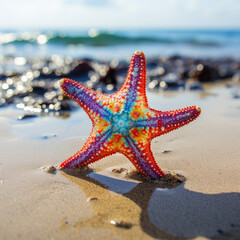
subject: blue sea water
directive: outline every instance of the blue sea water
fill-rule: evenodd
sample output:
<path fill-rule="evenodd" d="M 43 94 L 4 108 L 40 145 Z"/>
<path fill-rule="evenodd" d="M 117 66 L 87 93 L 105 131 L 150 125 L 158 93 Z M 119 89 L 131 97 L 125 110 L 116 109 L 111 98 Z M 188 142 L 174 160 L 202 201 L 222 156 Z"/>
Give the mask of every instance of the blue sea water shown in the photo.
<path fill-rule="evenodd" d="M 138 49 L 143 50 L 148 57 L 180 55 L 182 56 L 211 58 L 228 57 L 240 59 L 240 30 L 163 30 L 159 29 L 137 30 L 128 30 L 108 31 L 104 30 L 100 31 L 96 29 L 88 30 L 68 30 L 56 31 L 52 30 L 30 31 L 0 31 L 0 54 L 5 56 L 10 55 L 30 57 L 47 57 L 56 54 L 66 56 L 70 56 L 74 58 L 85 57 L 105 59 L 110 59 L 114 58 L 123 59 L 129 58 L 134 51 Z"/>

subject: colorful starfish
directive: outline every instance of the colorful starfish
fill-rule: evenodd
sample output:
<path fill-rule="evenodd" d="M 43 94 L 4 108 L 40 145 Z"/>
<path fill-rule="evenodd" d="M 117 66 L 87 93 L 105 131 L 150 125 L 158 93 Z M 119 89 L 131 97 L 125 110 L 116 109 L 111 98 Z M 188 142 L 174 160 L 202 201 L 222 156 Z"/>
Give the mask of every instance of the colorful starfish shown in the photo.
<path fill-rule="evenodd" d="M 196 106 L 188 107 L 180 110 L 170 111 L 159 111 L 149 108 L 146 96 L 146 64 L 144 55 L 142 51 L 137 51 L 133 54 L 126 80 L 121 89 L 112 95 L 108 95 L 97 92 L 69 79 L 60 79 L 60 85 L 64 92 L 72 98 L 83 108 L 90 118 L 93 126 L 91 134 L 82 149 L 74 155 L 62 163 L 61 162 L 60 168 L 82 167 L 115 153 L 119 152 L 125 155 L 132 163 L 142 175 L 156 179 L 161 177 L 165 174 L 159 167 L 156 162 L 150 148 L 150 144 L 152 139 L 169 132 L 189 123 L 195 119 L 200 115 L 201 111 L 200 107 Z"/>

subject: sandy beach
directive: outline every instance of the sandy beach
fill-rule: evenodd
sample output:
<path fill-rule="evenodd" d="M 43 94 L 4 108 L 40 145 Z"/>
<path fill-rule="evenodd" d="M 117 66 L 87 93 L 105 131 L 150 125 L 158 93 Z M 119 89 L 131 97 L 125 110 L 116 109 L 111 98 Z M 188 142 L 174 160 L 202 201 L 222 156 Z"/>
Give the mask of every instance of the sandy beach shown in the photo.
<path fill-rule="evenodd" d="M 226 82 L 204 85 L 204 90 L 195 92 L 147 92 L 150 107 L 160 110 L 176 109 L 192 105 L 199 105 L 202 109 L 202 114 L 196 121 L 178 130 L 152 140 L 152 150 L 158 164 L 164 171 L 182 175 L 187 179 L 183 182 L 150 182 L 140 177 L 136 173 L 132 176 L 125 173 L 134 172 L 132 164 L 123 156 L 119 154 L 113 155 L 91 165 L 90 169 L 80 170 L 48 172 L 49 166 L 57 166 L 63 161 L 81 148 L 89 134 L 91 129 L 91 123 L 86 114 L 81 108 L 71 113 L 69 118 L 45 117 L 30 118 L 19 121 L 18 116 L 23 114 L 23 110 L 16 109 L 12 106 L 2 107 L 0 111 L 0 203 L 0 239 L 185 239 L 239 239 L 240 233 L 240 178 L 239 174 L 240 168 L 239 160 L 240 152 L 239 144 L 240 136 L 240 100 L 232 97 L 231 88 L 226 88 Z"/>
<path fill-rule="evenodd" d="M 82 0 L 28 1 L 0 1 L 0 117 L 0 240 L 240 240 L 240 57 L 240 1 L 234 0 L 206 1 L 200 0 L 162 1 Z"/>

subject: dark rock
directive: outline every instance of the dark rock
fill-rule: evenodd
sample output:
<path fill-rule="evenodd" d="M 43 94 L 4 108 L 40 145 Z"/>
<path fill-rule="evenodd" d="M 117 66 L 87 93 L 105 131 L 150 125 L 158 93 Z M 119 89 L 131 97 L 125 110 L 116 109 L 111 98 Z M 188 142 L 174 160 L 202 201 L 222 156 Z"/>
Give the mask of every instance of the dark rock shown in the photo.
<path fill-rule="evenodd" d="M 174 55 L 169 58 L 170 61 L 181 60 L 182 58 L 182 57 L 178 55 Z"/>
<path fill-rule="evenodd" d="M 163 77 L 161 82 L 160 83 L 160 87 L 164 87 L 166 89 L 170 89 L 172 90 L 180 88 L 178 87 L 183 87 L 184 85 L 183 81 L 181 81 L 177 75 L 173 73 L 169 73 L 167 74 Z M 166 88 L 165 86 L 164 82 L 165 84 L 166 82 Z"/>
<path fill-rule="evenodd" d="M 44 94 L 49 90 L 44 87 L 40 86 L 32 86 L 32 92 L 35 93 L 39 95 L 43 95 Z"/>
<path fill-rule="evenodd" d="M 216 80 L 216 70 L 212 67 L 208 65 L 198 64 L 199 65 L 195 66 L 190 70 L 189 75 L 190 78 L 194 78 L 199 81 L 202 82 L 211 82 Z"/>
<path fill-rule="evenodd" d="M 65 101 L 61 101 L 61 110 L 64 111 L 70 111 L 77 108 L 79 106 L 72 100 L 63 100 Z"/>
<path fill-rule="evenodd" d="M 90 66 L 90 61 L 88 60 L 80 60 L 73 62 L 70 67 L 71 69 L 69 73 L 65 75 L 67 76 L 64 77 L 76 77 L 80 75 L 86 74 L 90 71 L 93 71 L 93 69 L 91 65 Z"/>
<path fill-rule="evenodd" d="M 220 79 L 224 79 L 231 78 L 233 75 L 233 73 L 229 66 L 230 65 L 222 64 L 221 65 L 217 67 L 217 74 L 218 74 L 217 78 Z"/>
<path fill-rule="evenodd" d="M 7 76 L 3 74 L 0 74 L 0 81 L 5 81 L 5 80 Z"/>
<path fill-rule="evenodd" d="M 111 67 L 109 67 L 106 73 L 106 75 L 99 78 L 99 82 L 100 82 L 106 85 L 111 84 L 113 84 L 115 86 L 117 85 L 116 74 L 116 69 Z"/>

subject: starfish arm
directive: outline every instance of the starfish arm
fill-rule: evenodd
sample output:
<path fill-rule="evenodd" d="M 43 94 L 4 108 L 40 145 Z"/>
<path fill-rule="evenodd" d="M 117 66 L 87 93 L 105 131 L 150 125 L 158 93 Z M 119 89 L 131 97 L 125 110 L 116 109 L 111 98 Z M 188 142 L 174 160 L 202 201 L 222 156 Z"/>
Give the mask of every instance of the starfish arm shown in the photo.
<path fill-rule="evenodd" d="M 149 128 L 149 130 L 151 134 L 151 138 L 152 138 L 165 134 L 169 132 L 177 129 L 191 122 L 197 118 L 200 114 L 202 109 L 198 106 L 192 106 L 186 108 L 180 109 L 173 111 L 157 111 L 152 109 L 150 110 L 154 112 L 154 117 L 151 118 L 146 120 L 138 120 L 136 124 L 136 126 L 140 127 Z"/>
<path fill-rule="evenodd" d="M 139 172 L 143 175 L 147 177 L 150 177 L 154 179 L 158 179 L 165 175 L 165 173 L 160 169 L 155 160 L 150 147 L 150 143 L 147 144 L 143 147 L 139 147 L 131 137 L 127 137 L 126 139 L 126 143 L 128 144 L 130 150 L 131 151 L 124 155 L 133 163 L 133 164 Z"/>
<path fill-rule="evenodd" d="M 137 101 L 141 101 L 141 102 L 145 107 L 147 106 L 146 89 L 146 62 L 145 58 L 144 53 L 138 50 L 133 54 L 128 72 L 127 77 L 125 82 L 121 88 L 117 93 L 120 93 L 125 96 L 125 103 L 124 110 L 127 111 L 131 106 L 133 102 Z"/>
<path fill-rule="evenodd" d="M 87 113 L 89 115 L 91 119 L 93 118 L 93 114 L 97 114 L 102 117 L 103 116 L 107 116 L 109 115 L 109 111 L 105 108 L 101 102 L 101 100 L 107 96 L 107 95 L 102 94 L 97 92 L 82 85 L 70 79 L 64 78 L 65 79 L 61 79 L 59 83 L 61 87 L 65 93 L 76 101 Z"/>
<path fill-rule="evenodd" d="M 112 134 L 110 130 L 109 130 L 104 133 L 100 135 L 96 136 L 95 131 L 93 131 L 84 145 L 83 148 L 74 155 L 66 160 L 60 164 L 59 168 L 67 168 L 80 167 L 85 166 L 101 159 L 109 155 L 113 154 L 113 152 L 108 150 L 107 145 L 108 141 Z"/>

